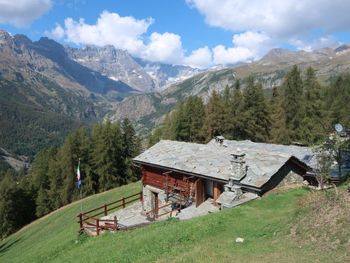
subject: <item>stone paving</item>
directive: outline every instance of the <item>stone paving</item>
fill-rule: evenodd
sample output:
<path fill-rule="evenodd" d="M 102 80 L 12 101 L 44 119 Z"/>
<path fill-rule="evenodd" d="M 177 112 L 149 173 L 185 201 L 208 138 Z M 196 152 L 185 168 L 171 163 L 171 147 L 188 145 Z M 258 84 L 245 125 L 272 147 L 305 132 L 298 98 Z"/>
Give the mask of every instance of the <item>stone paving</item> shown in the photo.
<path fill-rule="evenodd" d="M 213 205 L 213 199 L 208 199 L 199 206 L 197 208 L 194 203 L 190 206 L 181 210 L 177 215 L 175 212 L 171 214 L 170 213 L 166 215 L 161 217 L 154 221 L 146 217 L 142 212 L 143 210 L 141 202 L 137 202 L 125 208 L 112 213 L 107 216 L 100 218 L 103 219 L 112 219 L 116 216 L 119 224 L 123 227 L 130 228 L 152 223 L 153 222 L 162 221 L 167 219 L 171 216 L 175 217 L 181 220 L 185 220 L 215 212 L 219 212 L 219 208 Z M 159 210 L 159 214 L 170 211 L 169 206 L 166 211 L 166 209 Z"/>
<path fill-rule="evenodd" d="M 193 204 L 190 206 L 186 208 L 181 210 L 181 212 L 175 217 L 178 218 L 181 220 L 185 220 L 200 216 L 206 215 L 210 213 L 218 212 L 219 210 L 219 208 L 214 205 L 212 199 L 207 199 L 207 200 L 197 207 Z"/>
<path fill-rule="evenodd" d="M 126 227 L 134 227 L 140 225 L 149 224 L 150 222 L 147 218 L 147 217 L 141 214 L 142 210 L 142 203 L 139 201 L 123 209 L 121 209 L 106 216 L 100 219 L 114 219 L 115 215 L 116 216 L 119 224 Z"/>

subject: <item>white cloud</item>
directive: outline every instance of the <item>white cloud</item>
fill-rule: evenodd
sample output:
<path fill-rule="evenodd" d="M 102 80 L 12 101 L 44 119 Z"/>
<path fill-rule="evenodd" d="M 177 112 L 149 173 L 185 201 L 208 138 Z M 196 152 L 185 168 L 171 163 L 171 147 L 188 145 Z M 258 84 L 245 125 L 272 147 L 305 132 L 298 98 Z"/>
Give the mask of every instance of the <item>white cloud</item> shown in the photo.
<path fill-rule="evenodd" d="M 24 27 L 29 26 L 32 22 L 40 17 L 50 9 L 52 5 L 52 0 L 15 0 L 17 1 L 11 0 L 0 0 L 0 23 L 4 23 L 13 25 L 17 27 Z"/>
<path fill-rule="evenodd" d="M 213 48 L 213 53 L 214 61 L 213 59 L 214 64 L 220 64 L 225 65 L 230 64 L 234 64 L 238 62 L 246 61 L 253 58 L 253 54 L 249 49 L 244 47 L 239 47 L 227 48 L 223 45 L 219 45 Z"/>
<path fill-rule="evenodd" d="M 60 26 L 62 25 L 57 24 L 55 28 L 50 32 L 47 32 L 46 30 L 45 35 L 47 35 L 49 37 L 56 39 L 60 39 L 64 37 L 65 35 L 65 30 Z"/>
<path fill-rule="evenodd" d="M 350 26 L 350 17 L 347 12 L 350 10 L 350 1 L 338 0 L 316 0 L 286 0 L 282 1 L 278 0 L 252 0 L 248 1 L 244 0 L 222 0 L 219 2 L 216 0 L 187 0 L 187 3 L 197 9 L 200 13 L 204 15 L 206 21 L 209 25 L 216 26 L 235 31 L 262 31 L 274 37 L 283 38 L 293 37 L 308 33 L 321 28 L 329 33 L 340 31 L 347 31 Z"/>
<path fill-rule="evenodd" d="M 167 32 L 162 34 L 155 32 L 151 34 L 149 44 L 146 46 L 140 56 L 151 61 L 156 61 L 166 63 L 177 64 L 181 64 L 184 58 L 184 54 L 182 46 L 181 38 L 179 35 Z"/>
<path fill-rule="evenodd" d="M 343 32 L 348 32 L 350 25 L 350 16 L 347 14 L 350 9 L 350 1 L 338 0 L 320 0 L 316 1 L 312 0 L 286 0 L 282 1 L 278 0 L 252 0 L 248 1 L 244 0 L 222 0 L 218 2 L 217 0 L 186 0 L 189 5 L 197 10 L 204 16 L 206 23 L 212 26 L 220 27 L 233 32 L 244 32 L 239 34 L 235 34 L 233 40 L 233 47 L 224 47 L 220 45 L 213 49 L 214 55 L 214 63 L 221 61 L 229 61 L 233 62 L 240 58 L 247 61 L 251 58 L 256 59 L 260 57 L 272 47 L 280 46 L 287 43 L 293 45 L 298 49 L 310 51 L 315 49 L 338 44 L 334 37 L 332 37 L 332 33 Z M 316 31 L 318 36 L 325 33 L 325 36 L 317 37 L 315 35 Z M 234 54 L 237 58 L 232 58 Z"/>
<path fill-rule="evenodd" d="M 256 60 L 260 58 L 270 49 L 274 47 L 274 43 L 269 36 L 262 32 L 262 33 L 249 31 L 242 33 L 233 35 L 232 44 L 233 42 L 233 47 L 228 48 L 221 45 L 216 46 L 213 50 L 214 64 L 234 64 L 238 62 L 244 62 L 252 60 Z"/>
<path fill-rule="evenodd" d="M 333 36 L 324 36 L 326 37 L 321 37 L 317 39 L 308 41 L 299 39 L 294 39 L 290 40 L 290 44 L 291 44 L 297 48 L 298 50 L 311 51 L 317 49 L 328 47 L 335 47 L 340 45 L 341 43 L 336 40 Z"/>
<path fill-rule="evenodd" d="M 212 63 L 212 53 L 208 47 L 206 45 L 205 47 L 194 50 L 188 57 L 186 57 L 184 61 L 186 65 L 188 65 L 192 67 L 200 68 L 204 68 L 209 67 Z"/>
<path fill-rule="evenodd" d="M 122 17 L 115 13 L 111 13 L 107 11 L 103 11 L 95 24 L 92 25 L 88 24 L 82 19 L 75 21 L 71 18 L 65 19 L 64 26 L 64 35 L 67 41 L 77 44 L 98 45 L 96 46 L 113 45 L 118 48 L 126 50 L 136 56 L 143 47 L 142 35 L 147 32 L 148 28 L 153 22 L 152 18 L 138 20 L 130 16 Z M 62 27 L 58 24 L 55 29 L 51 33 L 53 34 L 56 29 Z"/>
<path fill-rule="evenodd" d="M 126 50 L 133 55 L 139 57 L 152 61 L 173 64 L 179 64 L 190 65 L 196 67 L 204 67 L 211 65 L 211 55 L 210 51 L 207 47 L 196 50 L 188 57 L 185 56 L 185 52 L 182 45 L 181 37 L 177 34 L 166 32 L 162 34 L 157 32 L 152 32 L 149 38 L 145 37 L 150 25 L 155 21 L 151 18 L 145 19 L 136 19 L 129 16 L 123 17 L 116 13 L 111 13 L 107 11 L 103 11 L 95 24 L 87 24 L 84 19 L 76 21 L 71 18 L 66 18 L 64 22 L 64 26 L 57 24 L 55 28 L 45 34 L 48 36 L 57 39 L 61 39 L 79 45 L 98 45 L 96 46 L 112 45 L 117 48 Z"/>

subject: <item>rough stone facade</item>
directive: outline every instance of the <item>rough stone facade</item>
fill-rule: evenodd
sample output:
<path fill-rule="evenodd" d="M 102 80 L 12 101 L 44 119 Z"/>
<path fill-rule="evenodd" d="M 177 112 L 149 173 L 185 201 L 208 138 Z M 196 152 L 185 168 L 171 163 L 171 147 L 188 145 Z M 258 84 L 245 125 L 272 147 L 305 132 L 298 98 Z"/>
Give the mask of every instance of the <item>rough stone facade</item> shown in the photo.
<path fill-rule="evenodd" d="M 293 171 L 290 171 L 284 178 L 276 187 L 277 188 L 285 186 L 291 184 L 302 184 L 304 179 L 303 178 L 303 177 Z"/>
<path fill-rule="evenodd" d="M 158 194 L 159 206 L 166 204 L 166 196 L 165 191 L 151 186 L 149 185 L 145 185 L 143 188 L 143 208 L 144 212 L 147 212 L 152 210 L 153 208 L 154 210 L 154 202 L 155 194 Z"/>

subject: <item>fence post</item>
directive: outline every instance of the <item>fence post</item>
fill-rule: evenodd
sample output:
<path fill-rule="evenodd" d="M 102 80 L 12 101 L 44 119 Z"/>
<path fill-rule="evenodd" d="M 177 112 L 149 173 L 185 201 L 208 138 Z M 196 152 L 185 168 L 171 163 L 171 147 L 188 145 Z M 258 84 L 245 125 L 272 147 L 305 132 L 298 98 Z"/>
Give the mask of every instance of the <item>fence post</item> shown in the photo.
<path fill-rule="evenodd" d="M 98 237 L 100 231 L 99 224 L 99 219 L 96 219 L 96 231 Z"/>
<path fill-rule="evenodd" d="M 107 206 L 108 205 L 104 204 L 104 215 L 107 216 Z"/>
<path fill-rule="evenodd" d="M 143 197 L 142 192 L 139 193 L 140 197 L 140 201 L 143 202 Z"/>
<path fill-rule="evenodd" d="M 123 208 L 125 208 L 125 198 L 123 196 L 122 201 Z"/>
<path fill-rule="evenodd" d="M 116 216 L 114 216 L 115 230 L 118 230 L 118 221 Z"/>
<path fill-rule="evenodd" d="M 84 229 L 83 228 L 82 214 L 80 212 L 79 216 L 80 230 Z"/>

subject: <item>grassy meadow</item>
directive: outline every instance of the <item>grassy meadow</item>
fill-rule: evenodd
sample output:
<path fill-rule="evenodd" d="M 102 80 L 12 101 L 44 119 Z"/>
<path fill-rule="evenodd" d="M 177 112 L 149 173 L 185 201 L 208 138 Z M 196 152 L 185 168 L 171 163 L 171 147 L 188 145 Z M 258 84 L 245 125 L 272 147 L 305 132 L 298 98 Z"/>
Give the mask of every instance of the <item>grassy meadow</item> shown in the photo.
<path fill-rule="evenodd" d="M 289 191 L 271 193 L 260 199 L 251 202 L 238 208 L 228 209 L 221 212 L 181 222 L 174 219 L 140 228 L 128 231 L 102 235 L 97 237 L 77 236 L 78 225 L 75 221 L 75 217 L 80 208 L 81 203 L 77 202 L 38 220 L 4 240 L 0 244 L 0 262 L 345 262 L 348 258 L 348 248 L 343 242 L 329 250 L 325 250 L 323 245 L 324 239 L 308 242 L 310 231 L 313 232 L 311 223 L 305 224 L 308 228 L 299 227 L 299 223 L 305 222 L 305 218 L 315 216 L 315 208 L 308 209 L 305 205 L 313 207 L 305 202 L 312 193 L 305 189 L 294 189 Z M 82 200 L 85 210 L 136 192 L 141 189 L 140 183 L 134 183 Z M 244 243 L 235 242 L 237 237 L 244 238 Z"/>

